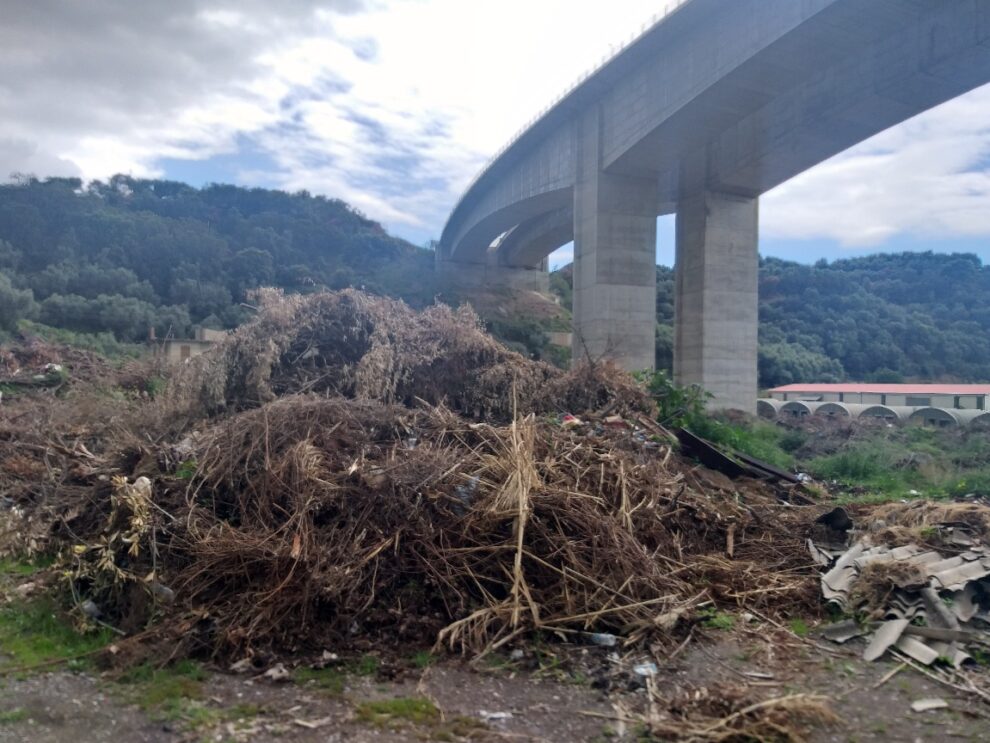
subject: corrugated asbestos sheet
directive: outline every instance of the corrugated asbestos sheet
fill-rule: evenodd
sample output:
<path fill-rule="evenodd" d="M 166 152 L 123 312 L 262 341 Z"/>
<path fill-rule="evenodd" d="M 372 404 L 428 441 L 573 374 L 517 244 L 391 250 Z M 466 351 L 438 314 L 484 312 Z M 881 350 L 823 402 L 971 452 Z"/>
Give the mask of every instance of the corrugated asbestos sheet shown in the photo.
<path fill-rule="evenodd" d="M 886 596 L 881 621 L 862 624 L 853 618 L 825 628 L 824 637 L 842 643 L 859 636 L 870 635 L 864 658 L 868 660 L 879 659 L 892 648 L 927 666 L 942 658 L 957 667 L 971 658 L 965 651 L 967 645 L 990 646 L 990 547 L 976 543 L 964 533 L 953 533 L 949 538 L 962 550 L 959 554 L 947 555 L 912 544 L 897 547 L 873 546 L 863 539 L 844 551 L 820 546 L 809 540 L 809 549 L 814 559 L 828 570 L 821 577 L 822 596 L 844 611 L 853 612 L 861 607 L 852 604 L 857 584 L 867 566 L 882 563 L 901 563 L 896 574 L 906 576 L 904 583 L 893 588 Z"/>

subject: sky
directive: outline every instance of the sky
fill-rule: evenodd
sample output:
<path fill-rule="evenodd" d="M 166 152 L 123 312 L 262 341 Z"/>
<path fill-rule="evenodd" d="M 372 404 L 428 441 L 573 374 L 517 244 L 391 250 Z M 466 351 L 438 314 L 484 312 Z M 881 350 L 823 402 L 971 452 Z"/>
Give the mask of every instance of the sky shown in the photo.
<path fill-rule="evenodd" d="M 416 245 L 437 238 L 459 194 L 493 154 L 576 79 L 611 54 L 665 9 L 664 0 L 599 0 L 578 6 L 568 0 L 278 0 L 170 0 L 166 3 L 119 0 L 0 0 L 0 181 L 15 173 L 105 179 L 116 173 L 181 180 L 197 187 L 212 182 L 308 191 L 342 199 Z M 761 199 L 760 249 L 762 254 L 809 262 L 887 251 L 923 250 L 975 252 L 990 262 L 990 89 L 981 88 L 875 137 L 771 191 Z M 673 254 L 673 217 L 659 220 L 658 261 L 670 265 Z M 554 255 L 555 266 L 570 259 L 569 247 Z"/>

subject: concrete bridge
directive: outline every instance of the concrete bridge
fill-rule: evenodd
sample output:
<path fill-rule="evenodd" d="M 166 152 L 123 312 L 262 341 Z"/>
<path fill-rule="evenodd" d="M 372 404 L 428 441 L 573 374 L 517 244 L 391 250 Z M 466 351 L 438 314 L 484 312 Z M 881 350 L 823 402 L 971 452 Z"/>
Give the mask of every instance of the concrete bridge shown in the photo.
<path fill-rule="evenodd" d="M 682 383 L 698 383 L 715 395 L 715 406 L 755 410 L 757 387 L 757 304 L 758 196 L 786 180 L 878 132 L 990 81 L 990 0 L 687 0 L 585 79 L 517 137 L 478 176 L 451 213 L 438 250 L 438 269 L 453 281 L 539 288 L 546 285 L 545 257 L 556 248 L 575 240 L 573 356 L 611 357 L 630 370 L 654 365 L 656 217 L 676 212 L 675 378 Z"/>

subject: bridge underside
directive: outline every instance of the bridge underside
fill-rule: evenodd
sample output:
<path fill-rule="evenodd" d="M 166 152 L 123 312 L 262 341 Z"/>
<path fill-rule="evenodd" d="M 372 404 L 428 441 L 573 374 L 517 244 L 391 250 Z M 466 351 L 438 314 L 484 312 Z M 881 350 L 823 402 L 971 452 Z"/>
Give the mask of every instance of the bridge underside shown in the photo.
<path fill-rule="evenodd" d="M 656 216 L 676 212 L 675 379 L 700 385 L 715 395 L 711 406 L 755 410 L 757 386 L 757 302 L 758 196 L 793 176 L 888 127 L 990 81 L 990 1 L 967 0 L 693 0 L 641 44 L 582 87 L 560 111 L 552 111 L 531 136 L 499 159 L 461 201 L 444 232 L 437 263 L 452 280 L 507 283 L 537 289 L 545 287 L 545 256 L 574 240 L 574 359 L 611 357 L 630 370 L 654 366 Z"/>

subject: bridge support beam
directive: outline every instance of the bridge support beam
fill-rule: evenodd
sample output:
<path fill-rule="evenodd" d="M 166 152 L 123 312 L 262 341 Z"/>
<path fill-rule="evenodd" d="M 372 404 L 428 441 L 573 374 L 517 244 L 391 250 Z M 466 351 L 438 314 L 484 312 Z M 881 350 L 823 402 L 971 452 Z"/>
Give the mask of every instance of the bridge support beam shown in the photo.
<path fill-rule="evenodd" d="M 600 138 L 596 111 L 594 116 L 585 117 L 580 136 L 574 214 L 574 271 L 572 356 L 574 360 L 609 358 L 627 370 L 653 369 L 655 363 L 656 291 L 656 238 L 657 184 L 655 180 L 603 173 L 600 167 Z"/>
<path fill-rule="evenodd" d="M 435 266 L 437 275 L 444 285 L 463 291 L 484 290 L 507 288 L 522 291 L 526 290 L 549 293 L 549 282 L 548 259 L 543 259 L 537 267 L 515 267 L 501 266 L 492 262 L 484 264 L 466 263 L 437 259 Z"/>
<path fill-rule="evenodd" d="M 714 409 L 737 409 L 755 413 L 757 393 L 758 275 L 758 200 L 707 191 L 702 191 L 681 201 L 678 206 L 676 232 L 674 377 L 679 385 L 697 384 L 715 396 L 709 406 Z"/>

